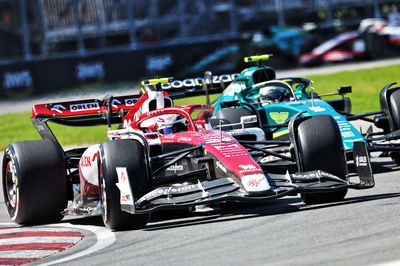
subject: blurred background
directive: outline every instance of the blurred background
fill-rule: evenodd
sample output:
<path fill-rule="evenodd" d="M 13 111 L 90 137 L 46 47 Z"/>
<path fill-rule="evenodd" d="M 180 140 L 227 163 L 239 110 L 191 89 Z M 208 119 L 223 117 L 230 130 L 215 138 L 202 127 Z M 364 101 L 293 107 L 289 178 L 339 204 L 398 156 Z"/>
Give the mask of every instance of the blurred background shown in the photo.
<path fill-rule="evenodd" d="M 400 29 L 400 0 L 257 0 L 34 0 L 0 0 L 0 98 L 11 98 L 48 93 L 95 82 L 107 83 L 137 80 L 143 78 L 165 75 L 179 77 L 201 76 L 206 69 L 220 74 L 240 71 L 243 67 L 242 58 L 247 55 L 269 53 L 275 54 L 270 64 L 277 68 L 292 68 L 301 65 L 309 65 L 346 60 L 373 59 L 397 55 L 397 49 L 400 44 L 396 31 Z M 361 27 L 362 21 L 368 18 L 374 18 L 373 27 Z M 322 46 L 328 40 L 334 40 Z"/>

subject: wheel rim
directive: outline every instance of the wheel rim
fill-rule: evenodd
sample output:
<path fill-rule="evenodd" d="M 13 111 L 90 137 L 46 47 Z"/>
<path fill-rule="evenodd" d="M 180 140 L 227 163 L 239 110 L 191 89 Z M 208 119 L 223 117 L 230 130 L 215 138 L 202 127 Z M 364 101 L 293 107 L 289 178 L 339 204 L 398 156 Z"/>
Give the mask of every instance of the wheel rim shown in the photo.
<path fill-rule="evenodd" d="M 106 190 L 105 185 L 103 173 L 102 164 L 100 164 L 99 171 L 100 190 L 100 200 L 102 208 L 102 216 L 104 224 L 107 224 L 107 202 Z"/>
<path fill-rule="evenodd" d="M 10 214 L 13 215 L 18 205 L 18 180 L 15 169 L 15 165 L 13 164 L 11 160 L 7 162 L 5 174 L 4 179 L 5 177 L 5 183 L 4 181 L 6 196 L 7 204 L 9 208 Z"/>

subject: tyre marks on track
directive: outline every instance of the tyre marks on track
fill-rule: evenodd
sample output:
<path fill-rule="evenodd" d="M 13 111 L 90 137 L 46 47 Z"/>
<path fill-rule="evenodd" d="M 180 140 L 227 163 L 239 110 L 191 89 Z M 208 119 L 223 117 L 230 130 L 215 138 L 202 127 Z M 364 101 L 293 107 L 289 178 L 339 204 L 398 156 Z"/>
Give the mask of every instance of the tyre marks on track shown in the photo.
<path fill-rule="evenodd" d="M 55 253 L 60 252 L 73 246 L 85 236 L 81 231 L 72 228 L 44 226 L 36 227 L 19 227 L 8 226 L 4 227 L 0 227 L 0 265 L 19 265 L 35 261 L 44 257 L 52 255 Z"/>

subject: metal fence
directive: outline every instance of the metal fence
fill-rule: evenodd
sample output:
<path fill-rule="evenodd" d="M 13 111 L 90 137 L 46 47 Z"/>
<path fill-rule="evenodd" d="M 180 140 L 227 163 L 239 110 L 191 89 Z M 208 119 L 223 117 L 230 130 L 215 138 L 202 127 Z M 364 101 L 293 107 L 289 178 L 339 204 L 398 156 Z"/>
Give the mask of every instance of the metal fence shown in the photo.
<path fill-rule="evenodd" d="M 242 32 L 247 31 L 262 30 L 271 25 L 292 25 L 311 20 L 317 22 L 330 22 L 338 18 L 342 19 L 380 16 L 383 5 L 398 4 L 400 0 L 247 0 L 96 0 L 10 0 L 18 3 L 15 12 L 20 19 L 16 31 L 21 37 L 23 44 L 23 55 L 27 60 L 33 56 L 48 56 L 55 53 L 74 52 L 83 55 L 93 50 L 110 49 L 117 46 L 132 49 L 137 49 L 151 45 L 162 45 L 170 43 L 179 43 L 209 38 L 227 38 L 236 36 Z M 352 12 L 336 12 L 342 8 L 354 8 Z"/>

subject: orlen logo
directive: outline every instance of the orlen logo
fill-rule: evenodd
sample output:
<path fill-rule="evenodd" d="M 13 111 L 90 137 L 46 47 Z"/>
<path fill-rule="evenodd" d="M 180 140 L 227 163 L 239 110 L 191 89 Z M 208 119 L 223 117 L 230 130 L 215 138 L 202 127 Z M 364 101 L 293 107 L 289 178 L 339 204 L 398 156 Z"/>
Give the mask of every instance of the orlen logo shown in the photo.
<path fill-rule="evenodd" d="M 91 110 L 95 110 L 100 108 L 98 103 L 96 102 L 92 102 L 90 103 L 74 104 L 70 105 L 70 111 L 73 112 L 84 111 Z"/>
<path fill-rule="evenodd" d="M 29 70 L 22 70 L 24 71 L 12 72 L 5 72 L 3 78 L 3 88 L 8 89 L 23 87 L 28 87 L 33 85 L 33 80 L 32 78 Z"/>
<path fill-rule="evenodd" d="M 77 79 L 81 81 L 89 79 L 97 78 L 98 79 L 104 78 L 105 75 L 104 62 L 98 61 L 94 62 L 84 63 L 82 62 L 78 63 L 76 67 L 76 75 Z"/>
<path fill-rule="evenodd" d="M 80 167 L 91 167 L 92 165 L 92 164 L 98 156 L 100 154 L 96 153 L 94 155 L 93 153 L 93 158 L 90 157 L 92 156 L 82 156 L 80 160 Z"/>
<path fill-rule="evenodd" d="M 80 162 L 80 166 L 83 167 L 90 167 L 91 165 L 91 160 L 90 156 L 82 156 Z"/>

